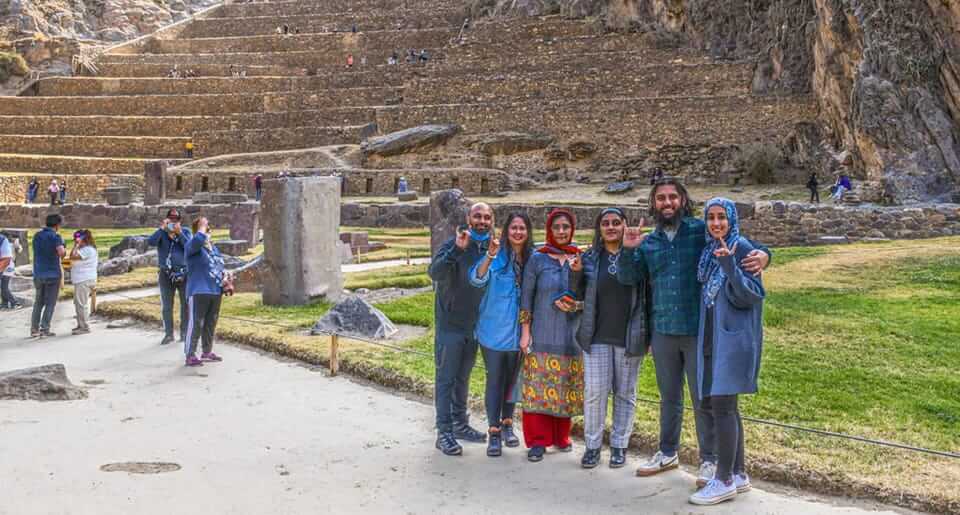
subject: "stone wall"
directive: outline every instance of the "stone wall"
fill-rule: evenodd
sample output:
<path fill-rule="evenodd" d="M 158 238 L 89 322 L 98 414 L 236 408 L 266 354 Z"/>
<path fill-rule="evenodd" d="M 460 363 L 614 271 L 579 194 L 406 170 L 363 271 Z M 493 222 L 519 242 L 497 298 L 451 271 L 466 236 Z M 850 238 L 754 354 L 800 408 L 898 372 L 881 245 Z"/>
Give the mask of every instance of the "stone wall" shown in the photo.
<path fill-rule="evenodd" d="M 142 194 L 142 177 L 134 175 L 69 175 L 67 182 L 67 202 L 104 202 L 102 191 L 105 187 L 115 186 L 130 186 L 135 194 Z M 27 185 L 32 176 L 24 175 L 0 175 L 0 203 L 20 203 L 25 202 Z M 36 175 L 40 185 L 40 189 L 36 200 L 37 204 L 46 204 L 50 202 L 46 190 L 51 179 L 55 178 L 60 182 L 63 176 Z M 0 221 L 5 219 L 0 215 Z"/>
<path fill-rule="evenodd" d="M 754 240 L 773 246 L 799 246 L 862 240 L 869 238 L 916 239 L 955 235 L 960 235 L 960 204 L 946 204 L 911 207 L 841 207 L 825 205 L 812 205 L 793 202 L 765 201 L 754 204 L 751 215 L 742 219 L 742 232 Z"/>
<path fill-rule="evenodd" d="M 423 227 L 429 223 L 429 204 L 423 203 L 414 204 L 344 204 L 341 209 L 341 225 L 363 227 Z M 605 206 L 558 206 L 548 205 L 536 206 L 516 204 L 499 204 L 494 206 L 496 220 L 502 221 L 512 212 L 519 211 L 528 214 L 535 228 L 543 228 L 549 211 L 556 207 L 564 207 L 572 211 L 578 222 L 578 230 L 591 232 L 594 219 Z M 625 207 L 630 223 L 637 223 L 641 216 L 646 216 L 646 208 L 635 207 Z"/>
<path fill-rule="evenodd" d="M 51 213 L 60 213 L 65 219 L 64 226 L 71 227 L 113 228 L 134 228 L 158 226 L 171 206 L 180 208 L 186 221 L 191 221 L 201 214 L 209 219 L 212 227 L 218 228 L 229 228 L 235 206 L 226 204 L 216 205 L 177 205 L 145 206 L 138 204 L 126 206 L 110 206 L 102 204 L 89 204 L 81 203 L 62 206 L 0 204 L 0 217 L 4 227 L 11 228 L 15 227 L 28 228 L 42 227 L 46 216 Z"/>

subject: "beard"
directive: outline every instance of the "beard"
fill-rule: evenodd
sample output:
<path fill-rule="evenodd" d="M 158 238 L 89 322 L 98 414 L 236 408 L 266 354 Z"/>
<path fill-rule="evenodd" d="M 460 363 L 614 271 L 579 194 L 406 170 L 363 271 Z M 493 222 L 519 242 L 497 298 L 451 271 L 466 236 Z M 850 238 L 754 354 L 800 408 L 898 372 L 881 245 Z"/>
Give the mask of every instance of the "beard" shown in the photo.
<path fill-rule="evenodd" d="M 678 225 L 681 218 L 681 210 L 675 210 L 673 214 L 669 217 L 664 215 L 662 211 L 658 210 L 654 214 L 655 220 L 658 226 L 667 227 L 675 227 Z"/>

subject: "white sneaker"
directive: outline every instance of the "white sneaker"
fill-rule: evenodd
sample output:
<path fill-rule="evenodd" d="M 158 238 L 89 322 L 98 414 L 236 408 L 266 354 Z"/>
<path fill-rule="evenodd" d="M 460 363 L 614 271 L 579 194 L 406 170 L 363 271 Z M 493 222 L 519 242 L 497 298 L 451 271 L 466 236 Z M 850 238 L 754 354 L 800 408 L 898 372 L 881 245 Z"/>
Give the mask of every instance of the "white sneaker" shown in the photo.
<path fill-rule="evenodd" d="M 738 493 L 745 493 L 751 490 L 752 487 L 749 476 L 745 473 L 734 474 L 734 483 L 736 487 Z"/>
<path fill-rule="evenodd" d="M 689 497 L 689 503 L 697 505 L 714 505 L 724 501 L 732 499 L 737 496 L 737 488 L 735 482 L 731 481 L 727 484 L 720 480 L 712 479 L 701 489 Z"/>
<path fill-rule="evenodd" d="M 636 471 L 636 475 L 641 477 L 650 476 L 671 469 L 677 468 L 679 464 L 679 455 L 665 456 L 662 451 L 658 451 L 654 456 L 647 461 L 641 464 Z"/>
<path fill-rule="evenodd" d="M 696 483 L 698 488 L 702 488 L 706 486 L 709 481 L 715 479 L 717 467 L 716 463 L 705 461 L 700 466 Z"/>

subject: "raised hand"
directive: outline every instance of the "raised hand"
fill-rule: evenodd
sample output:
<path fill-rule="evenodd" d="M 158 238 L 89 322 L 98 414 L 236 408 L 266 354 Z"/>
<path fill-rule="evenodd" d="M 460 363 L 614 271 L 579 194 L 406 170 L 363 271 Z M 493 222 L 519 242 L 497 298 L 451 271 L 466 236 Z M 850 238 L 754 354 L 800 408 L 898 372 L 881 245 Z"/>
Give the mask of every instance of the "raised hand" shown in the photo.
<path fill-rule="evenodd" d="M 583 265 L 582 261 L 581 254 L 577 253 L 570 261 L 570 267 L 572 271 L 577 272 L 581 272 L 583 269 Z"/>
<path fill-rule="evenodd" d="M 730 256 L 735 254 L 738 243 L 735 243 L 732 249 L 728 248 L 723 238 L 717 238 L 721 246 L 714 251 L 714 255 L 717 257 L 725 257 Z"/>
<path fill-rule="evenodd" d="M 646 236 L 642 231 L 642 228 L 645 224 L 645 219 L 641 217 L 640 223 L 635 227 L 631 227 L 628 225 L 625 229 L 623 241 L 623 247 L 628 248 L 634 248 L 638 247 Z"/>
<path fill-rule="evenodd" d="M 167 224 L 169 223 L 169 219 L 165 218 L 162 222 L 160 228 L 162 230 L 167 230 Z"/>
<path fill-rule="evenodd" d="M 492 230 L 489 241 L 487 252 L 488 257 L 492 259 L 496 257 L 499 251 L 500 247 L 500 240 L 495 230 Z"/>
<path fill-rule="evenodd" d="M 455 240 L 455 244 L 459 249 L 464 250 L 466 249 L 469 243 L 470 239 L 470 235 L 469 230 L 465 229 L 458 229 L 457 235 Z"/>

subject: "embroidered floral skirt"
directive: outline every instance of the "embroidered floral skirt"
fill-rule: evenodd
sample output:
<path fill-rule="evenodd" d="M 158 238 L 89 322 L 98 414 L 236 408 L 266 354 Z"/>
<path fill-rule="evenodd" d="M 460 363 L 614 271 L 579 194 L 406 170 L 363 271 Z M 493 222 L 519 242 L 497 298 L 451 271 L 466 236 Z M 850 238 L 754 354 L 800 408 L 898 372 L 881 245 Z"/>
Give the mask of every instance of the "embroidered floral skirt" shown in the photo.
<path fill-rule="evenodd" d="M 540 413 L 560 417 L 572 417 L 583 414 L 583 402 L 584 380 L 582 358 L 578 356 L 563 356 L 546 353 L 530 353 L 524 359 L 522 373 L 522 405 L 524 412 Z"/>

